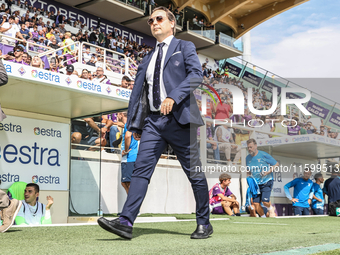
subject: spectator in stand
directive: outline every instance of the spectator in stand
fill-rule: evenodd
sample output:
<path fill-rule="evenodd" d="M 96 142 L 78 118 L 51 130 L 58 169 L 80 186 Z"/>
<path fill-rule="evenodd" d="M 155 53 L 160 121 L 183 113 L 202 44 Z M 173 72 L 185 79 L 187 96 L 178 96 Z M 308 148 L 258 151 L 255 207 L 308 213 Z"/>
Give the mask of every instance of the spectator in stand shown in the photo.
<path fill-rule="evenodd" d="M 92 55 L 90 61 L 86 62 L 86 64 L 94 67 L 96 66 L 96 63 L 95 56 Z"/>
<path fill-rule="evenodd" d="M 59 28 L 60 33 L 65 34 L 67 32 L 65 28 L 65 24 L 61 24 L 60 23 Z"/>
<path fill-rule="evenodd" d="M 278 120 L 272 122 L 274 123 L 274 124 L 271 130 L 271 132 L 273 132 L 287 135 L 288 131 L 288 128 L 282 125 L 282 120 L 283 122 L 284 118 L 282 115 L 278 116 L 277 115 L 274 117 L 273 118 Z M 276 135 L 272 136 L 273 137 L 281 137 L 279 136 L 274 136 Z"/>
<path fill-rule="evenodd" d="M 93 31 L 90 35 L 89 40 L 91 44 L 97 45 L 99 31 L 97 30 L 95 31 Z"/>
<path fill-rule="evenodd" d="M 229 98 L 226 94 L 221 94 L 220 96 L 222 103 L 222 104 L 219 102 L 216 107 L 216 105 L 214 105 L 215 119 L 220 120 L 222 120 L 229 119 L 230 115 L 233 111 L 233 108 L 231 102 Z"/>
<path fill-rule="evenodd" d="M 55 59 L 51 59 L 50 64 L 49 62 L 50 66 L 48 70 L 51 72 L 59 72 L 59 69 L 57 63 L 57 58 L 53 58 Z"/>
<path fill-rule="evenodd" d="M 27 29 L 25 24 L 21 24 L 20 34 L 21 33 L 23 37 L 23 38 L 27 40 L 32 38 L 32 33 Z"/>
<path fill-rule="evenodd" d="M 16 46 L 13 48 L 14 58 L 7 55 L 6 61 L 7 59 L 10 62 L 18 63 L 20 64 L 27 65 L 27 64 L 23 59 L 23 52 L 24 52 L 23 48 L 19 46 Z"/>
<path fill-rule="evenodd" d="M 47 28 L 48 32 L 47 34 L 46 32 L 46 38 L 50 41 L 52 41 L 54 37 L 54 33 L 55 33 L 53 28 Z"/>
<path fill-rule="evenodd" d="M 73 75 L 74 71 L 74 66 L 72 65 L 67 65 L 66 68 L 66 75 Z"/>
<path fill-rule="evenodd" d="M 305 128 L 305 124 L 301 122 L 299 123 L 300 129 L 300 134 L 303 135 L 307 134 L 307 130 Z"/>
<path fill-rule="evenodd" d="M 95 65 L 97 67 L 105 68 L 104 67 L 103 56 L 99 56 L 97 57 L 97 61 Z"/>
<path fill-rule="evenodd" d="M 216 141 L 214 141 L 213 137 L 212 126 L 212 122 L 208 121 L 206 121 L 206 138 L 207 146 L 206 144 L 207 149 L 211 148 L 213 149 L 213 153 L 214 159 L 219 160 L 220 160 L 220 156 L 219 147 Z M 200 128 L 198 128 L 198 136 L 200 136 Z M 206 118 L 209 118 L 207 115 Z"/>
<path fill-rule="evenodd" d="M 1 32 L 5 35 L 13 38 L 17 38 L 22 39 L 25 43 L 26 41 L 21 34 L 19 30 L 19 28 L 15 23 L 15 18 L 14 16 L 10 16 L 8 19 L 8 22 L 5 22 L 2 26 L 0 32 Z M 15 40 L 13 39 L 3 37 L 1 41 L 2 43 L 11 45 L 15 45 Z"/>
<path fill-rule="evenodd" d="M 200 27 L 204 27 L 204 19 L 202 18 L 198 23 L 199 28 Z"/>
<path fill-rule="evenodd" d="M 33 31 L 31 34 L 32 34 L 32 38 L 36 43 L 38 41 L 39 37 L 39 33 L 37 29 L 37 26 L 35 25 L 34 24 Z"/>
<path fill-rule="evenodd" d="M 129 85 L 127 89 L 128 89 L 132 90 L 134 86 L 134 80 L 131 80 L 129 83 Z"/>
<path fill-rule="evenodd" d="M 79 78 L 85 79 L 86 80 L 90 80 L 89 77 L 89 71 L 87 69 L 83 69 L 82 72 L 81 76 Z"/>
<path fill-rule="evenodd" d="M 179 7 L 177 7 L 173 12 L 176 18 L 176 22 L 178 25 L 179 20 L 181 16 L 180 14 Z"/>
<path fill-rule="evenodd" d="M 77 61 L 75 60 L 76 54 L 74 42 L 71 38 L 71 34 L 70 32 L 66 32 L 64 38 L 65 36 L 65 39 L 63 43 L 64 46 L 68 46 L 63 49 L 64 58 L 67 63 L 67 65 L 69 65 Z"/>
<path fill-rule="evenodd" d="M 83 54 L 83 61 L 86 63 L 90 61 L 92 56 L 92 53 L 90 51 L 90 47 L 87 47 L 84 53 Z"/>
<path fill-rule="evenodd" d="M 231 164 L 231 153 L 235 153 L 235 155 L 233 163 L 236 164 L 239 162 L 241 155 L 241 147 L 237 145 L 234 143 L 233 134 L 233 129 L 225 125 L 220 125 L 222 126 L 218 126 L 215 132 L 214 140 L 220 143 L 218 145 L 220 151 L 224 151 L 225 153 L 226 160 L 228 161 L 228 164 Z"/>
<path fill-rule="evenodd" d="M 106 79 L 108 78 L 104 76 L 104 71 L 102 67 L 97 67 L 96 73 L 96 75 L 97 73 L 96 78 L 93 79 L 94 82 L 101 83 L 111 84 L 110 80 L 108 79 Z"/>
<path fill-rule="evenodd" d="M 105 33 L 101 30 L 100 29 L 100 33 L 97 33 L 98 37 L 98 45 L 102 47 L 105 47 Z"/>
<path fill-rule="evenodd" d="M 121 87 L 124 88 L 128 88 L 129 84 L 129 82 L 132 80 L 127 76 L 123 76 L 122 80 L 121 81 Z"/>
<path fill-rule="evenodd" d="M 57 41 L 54 37 L 48 45 L 48 47 L 50 47 L 52 49 L 56 50 L 60 48 L 58 44 L 57 45 Z M 58 53 L 57 51 L 57 55 L 60 55 Z"/>
<path fill-rule="evenodd" d="M 104 147 L 106 144 L 106 140 L 104 137 L 108 128 L 105 126 L 101 129 L 95 122 L 101 122 L 103 118 L 99 117 L 93 117 L 84 119 L 84 121 L 72 121 L 72 133 L 71 137 L 72 149 L 80 149 L 93 150 L 97 150 L 97 148 L 89 147 L 91 148 L 78 146 L 75 144 L 79 144 L 93 146 L 98 146 L 100 145 Z M 111 121 L 110 123 L 109 120 L 103 120 L 106 125 L 111 125 Z"/>
<path fill-rule="evenodd" d="M 260 120 L 258 120 L 260 124 L 259 125 L 263 124 L 262 126 L 257 128 L 257 130 L 259 130 L 267 132 L 271 132 L 273 130 L 271 124 L 270 117 L 268 116 L 262 115 L 260 118 Z M 270 135 L 264 133 L 258 132 L 256 132 L 256 138 L 259 139 L 267 139 L 271 137 Z"/>
<path fill-rule="evenodd" d="M 38 68 L 42 68 L 42 69 L 44 68 L 44 64 L 40 57 L 36 56 L 34 56 L 32 60 L 31 66 L 34 67 Z"/>
<path fill-rule="evenodd" d="M 317 130 L 317 128 L 313 125 L 311 121 L 308 121 L 307 124 L 306 128 L 307 134 L 314 134 Z"/>
<path fill-rule="evenodd" d="M 302 134 L 300 132 L 301 127 L 297 124 L 299 123 L 299 119 L 297 117 L 293 117 L 292 120 L 288 126 L 288 135 L 292 136 L 293 135 L 298 135 Z"/>

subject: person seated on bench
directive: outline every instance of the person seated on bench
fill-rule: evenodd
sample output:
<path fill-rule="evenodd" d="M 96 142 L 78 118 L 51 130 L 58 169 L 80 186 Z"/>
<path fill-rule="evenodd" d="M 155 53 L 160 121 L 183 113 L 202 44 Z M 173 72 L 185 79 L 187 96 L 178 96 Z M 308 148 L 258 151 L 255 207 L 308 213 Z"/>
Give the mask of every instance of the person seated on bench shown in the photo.
<path fill-rule="evenodd" d="M 37 201 L 37 199 L 39 196 L 39 186 L 34 183 L 29 183 L 26 187 L 24 196 L 25 198 L 22 202 L 22 206 L 20 209 L 18 214 L 15 219 L 15 223 L 18 225 L 31 225 L 52 224 L 50 209 L 54 202 L 52 196 L 47 196 L 48 205 L 45 205 Z"/>
<path fill-rule="evenodd" d="M 239 205 L 238 201 L 236 200 L 236 196 L 232 193 L 228 187 L 230 185 L 231 181 L 231 177 L 228 173 L 224 173 L 219 176 L 219 179 L 220 183 L 215 184 L 209 192 L 210 201 L 209 199 L 210 208 L 212 209 L 211 213 L 214 214 L 222 214 L 226 213 L 231 216 L 240 216 Z"/>

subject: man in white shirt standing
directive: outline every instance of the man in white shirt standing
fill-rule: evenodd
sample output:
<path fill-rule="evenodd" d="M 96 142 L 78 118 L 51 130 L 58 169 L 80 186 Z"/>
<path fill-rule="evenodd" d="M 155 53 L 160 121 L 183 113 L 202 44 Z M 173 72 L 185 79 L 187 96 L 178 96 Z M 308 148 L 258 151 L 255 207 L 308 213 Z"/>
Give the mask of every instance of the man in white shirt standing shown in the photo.
<path fill-rule="evenodd" d="M 50 209 L 54 202 L 52 196 L 47 196 L 48 205 L 45 205 L 37 201 L 37 199 L 39 196 L 39 186 L 34 183 L 29 183 L 26 187 L 24 194 L 25 198 L 22 202 L 22 206 L 19 211 L 18 215 L 16 216 L 15 221 L 17 225 L 37 225 L 52 224 L 51 217 Z"/>
<path fill-rule="evenodd" d="M 17 37 L 25 41 L 23 42 L 27 42 L 26 41 L 23 37 L 19 31 L 20 30 L 18 26 L 15 23 L 15 18 L 14 16 L 10 16 L 8 20 L 8 22 L 5 22 L 2 27 L 3 29 L 7 29 L 3 34 L 10 37 L 15 38 Z M 14 47 L 15 43 L 15 40 L 13 39 L 3 37 L 1 42 L 5 44 L 13 45 Z"/>

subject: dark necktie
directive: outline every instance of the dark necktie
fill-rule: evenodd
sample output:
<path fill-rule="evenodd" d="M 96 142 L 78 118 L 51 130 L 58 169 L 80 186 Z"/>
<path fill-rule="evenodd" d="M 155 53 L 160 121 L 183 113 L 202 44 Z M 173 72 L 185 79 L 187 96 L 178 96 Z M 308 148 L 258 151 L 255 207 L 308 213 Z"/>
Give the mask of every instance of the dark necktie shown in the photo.
<path fill-rule="evenodd" d="M 161 64 L 163 52 L 162 48 L 165 44 L 164 41 L 163 43 L 158 44 L 159 49 L 155 65 L 153 83 L 153 105 L 157 110 L 161 104 L 160 91 L 160 74 Z"/>

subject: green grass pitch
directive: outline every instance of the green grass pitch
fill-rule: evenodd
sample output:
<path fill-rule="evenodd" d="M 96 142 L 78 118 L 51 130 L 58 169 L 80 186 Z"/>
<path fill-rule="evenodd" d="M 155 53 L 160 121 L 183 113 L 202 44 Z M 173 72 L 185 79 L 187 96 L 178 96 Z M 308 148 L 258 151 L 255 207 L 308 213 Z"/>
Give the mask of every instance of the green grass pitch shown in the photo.
<path fill-rule="evenodd" d="M 196 229 L 196 222 L 192 221 L 156 223 L 140 223 L 134 225 L 133 240 L 125 240 L 103 230 L 98 226 L 37 227 L 20 228 L 15 226 L 5 233 L 1 234 L 1 241 L 0 254 L 92 254 L 216 254 L 259 254 L 267 252 L 282 251 L 302 247 L 306 247 L 330 243 L 340 243 L 340 219 L 335 217 L 290 218 L 286 219 L 268 218 L 230 217 L 230 220 L 221 220 L 211 221 L 214 228 L 214 233 L 210 238 L 203 240 L 190 240 L 190 234 Z M 194 217 L 192 215 L 177 215 L 181 219 Z"/>

